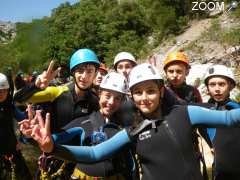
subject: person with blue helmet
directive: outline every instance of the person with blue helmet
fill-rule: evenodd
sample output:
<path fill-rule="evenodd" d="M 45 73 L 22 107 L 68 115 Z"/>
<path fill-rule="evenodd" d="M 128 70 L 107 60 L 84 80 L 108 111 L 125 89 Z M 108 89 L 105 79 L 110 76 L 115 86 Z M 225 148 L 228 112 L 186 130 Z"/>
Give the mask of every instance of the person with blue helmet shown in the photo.
<path fill-rule="evenodd" d="M 54 71 L 53 68 L 54 62 L 51 62 L 47 70 L 38 76 L 35 82 L 17 92 L 14 97 L 14 100 L 18 102 L 26 102 L 36 104 L 34 103 L 42 104 L 40 103 L 48 104 L 47 112 L 51 112 L 52 117 L 54 120 L 51 124 L 51 132 L 58 132 L 63 127 L 71 121 L 77 118 L 81 117 L 86 116 L 99 109 L 98 101 L 98 97 L 93 94 L 91 90 L 92 83 L 95 77 L 99 67 L 100 63 L 97 56 L 93 50 L 87 49 L 79 49 L 71 56 L 70 61 L 70 72 L 73 77 L 74 81 L 69 84 L 61 86 L 49 86 L 49 82 L 58 74 L 59 69 Z M 67 178 L 69 178 L 69 174 L 67 174 Z"/>

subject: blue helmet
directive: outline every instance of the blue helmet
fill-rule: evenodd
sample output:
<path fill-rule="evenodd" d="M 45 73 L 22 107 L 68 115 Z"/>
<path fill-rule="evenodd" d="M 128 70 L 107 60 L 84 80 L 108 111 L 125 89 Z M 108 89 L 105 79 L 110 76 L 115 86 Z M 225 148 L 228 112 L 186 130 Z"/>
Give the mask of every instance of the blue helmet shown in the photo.
<path fill-rule="evenodd" d="M 74 68 L 75 67 L 80 64 L 87 63 L 92 63 L 98 67 L 100 66 L 100 63 L 96 55 L 92 50 L 88 49 L 81 49 L 77 50 L 71 57 L 70 62 L 70 72 L 71 70 L 71 73 Z"/>

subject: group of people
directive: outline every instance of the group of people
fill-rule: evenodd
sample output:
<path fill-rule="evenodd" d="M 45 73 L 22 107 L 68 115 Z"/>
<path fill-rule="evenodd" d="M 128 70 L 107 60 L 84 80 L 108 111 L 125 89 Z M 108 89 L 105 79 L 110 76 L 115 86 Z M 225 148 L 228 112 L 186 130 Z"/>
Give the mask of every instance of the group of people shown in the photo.
<path fill-rule="evenodd" d="M 201 169 L 202 158 L 197 141 L 198 131 L 206 139 L 214 154 L 214 179 L 218 180 L 227 179 L 236 180 L 240 178 L 240 161 L 238 154 L 240 147 L 238 143 L 240 116 L 240 105 L 230 99 L 230 92 L 236 85 L 233 73 L 228 67 L 221 65 L 213 65 L 206 73 L 204 82 L 211 97 L 207 103 L 203 103 L 201 96 L 197 88 L 187 84 L 185 81 L 191 67 L 187 56 L 183 51 L 171 52 L 164 61 L 164 70 L 166 77 L 166 82 L 159 72 L 154 63 L 143 63 L 138 65 L 134 56 L 128 52 L 120 52 L 114 57 L 113 70 L 108 70 L 106 66 L 99 61 L 97 55 L 91 49 L 79 49 L 70 57 L 70 73 L 73 78 L 73 82 L 60 86 L 49 86 L 51 80 L 55 77 L 59 70 L 54 70 L 52 61 L 47 70 L 38 76 L 35 81 L 17 91 L 12 102 L 26 102 L 34 105 L 39 105 L 41 110 L 32 111 L 28 107 L 28 116 L 23 116 L 19 123 L 21 132 L 27 137 L 35 140 L 43 152 L 40 160 L 39 173 L 36 179 L 46 178 L 51 179 L 57 178 L 62 179 L 144 179 L 151 180 L 155 179 L 174 180 L 201 180 L 209 178 Z M 53 166 L 50 162 L 58 162 L 57 168 L 63 168 L 60 174 L 48 170 Z M 9 86 L 4 86 L 3 90 L 8 90 Z M 5 101 L 0 92 L 0 100 Z"/>

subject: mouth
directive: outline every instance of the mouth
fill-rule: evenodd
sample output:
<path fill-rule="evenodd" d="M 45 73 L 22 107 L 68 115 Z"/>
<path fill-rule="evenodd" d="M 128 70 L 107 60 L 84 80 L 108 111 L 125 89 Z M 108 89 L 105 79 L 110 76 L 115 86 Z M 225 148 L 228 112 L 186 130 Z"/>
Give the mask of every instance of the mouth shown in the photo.
<path fill-rule="evenodd" d="M 222 96 L 221 94 L 217 94 L 213 96 L 218 99 L 223 97 Z"/>

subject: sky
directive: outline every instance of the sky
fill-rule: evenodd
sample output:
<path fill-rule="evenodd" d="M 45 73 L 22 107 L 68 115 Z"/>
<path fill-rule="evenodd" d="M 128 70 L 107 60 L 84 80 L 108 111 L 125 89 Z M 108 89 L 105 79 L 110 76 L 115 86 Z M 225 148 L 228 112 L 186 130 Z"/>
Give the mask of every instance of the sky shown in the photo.
<path fill-rule="evenodd" d="M 51 14 L 51 10 L 57 7 L 62 3 L 66 2 L 70 2 L 70 4 L 73 4 L 80 1 L 81 0 L 0 0 L 0 21 L 22 22 L 31 22 L 32 19 L 37 19 L 41 18 L 45 16 L 50 16 Z"/>

